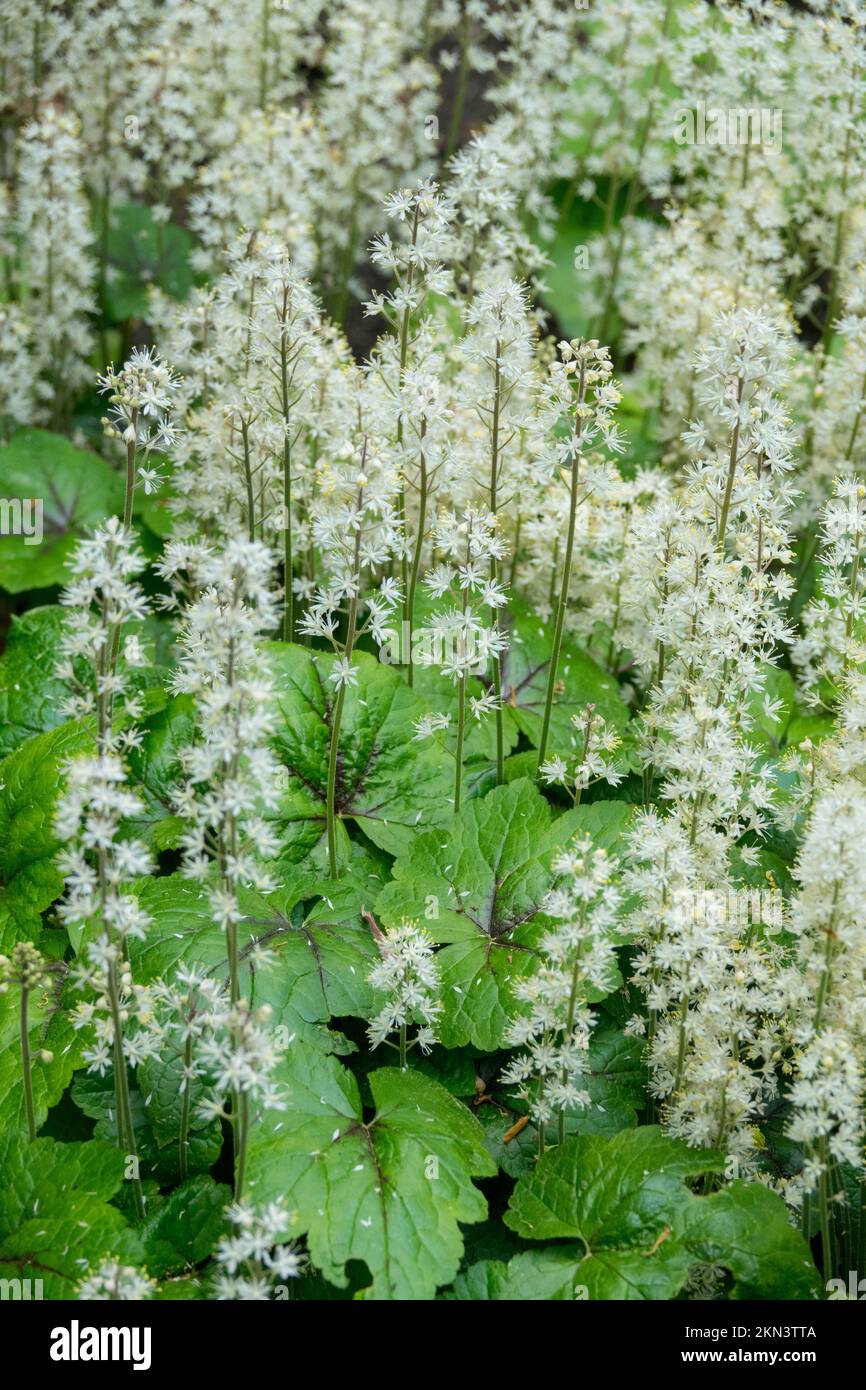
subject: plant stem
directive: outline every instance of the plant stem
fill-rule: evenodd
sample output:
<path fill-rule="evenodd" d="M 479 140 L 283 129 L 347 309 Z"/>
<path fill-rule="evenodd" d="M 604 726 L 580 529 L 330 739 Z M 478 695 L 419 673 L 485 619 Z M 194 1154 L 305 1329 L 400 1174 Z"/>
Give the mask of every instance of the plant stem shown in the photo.
<path fill-rule="evenodd" d="M 22 985 L 20 1003 L 20 1037 L 22 1058 L 23 1080 L 29 1139 L 33 1142 L 37 1136 L 32 1085 L 32 1065 L 29 1040 L 28 1017 L 29 989 Z"/>
<path fill-rule="evenodd" d="M 290 430 L 291 420 L 291 406 L 289 400 L 288 350 L 286 331 L 289 288 L 285 286 L 283 293 L 280 340 L 280 376 L 281 404 L 284 426 L 283 456 L 284 558 L 285 593 L 282 635 L 284 641 L 293 641 L 294 631 L 293 564 L 292 505 L 291 442 Z"/>
<path fill-rule="evenodd" d="M 246 1175 L 249 1129 L 249 1097 L 247 1091 L 240 1091 L 235 1097 L 233 1112 L 237 1114 L 237 1123 L 234 1128 L 235 1138 L 235 1178 L 234 1193 L 236 1202 L 243 1199 Z"/>
<path fill-rule="evenodd" d="M 826 1138 L 822 1138 L 819 1147 L 823 1160 L 819 1181 L 819 1219 L 821 1236 L 822 1264 L 824 1278 L 827 1282 L 833 1275 L 833 1240 L 829 1206 L 827 1157 L 827 1143 Z"/>
<path fill-rule="evenodd" d="M 630 180 L 611 266 L 611 272 L 607 287 L 599 335 L 601 341 L 607 341 L 609 320 L 614 304 L 615 291 L 620 269 L 629 219 L 637 197 L 641 162 L 651 133 L 655 112 L 656 93 L 661 73 L 664 57 L 660 50 L 655 62 L 649 92 L 646 98 L 646 112 L 639 140 L 634 172 Z M 663 21 L 662 40 L 667 40 L 674 7 L 673 0 L 667 0 Z"/>
<path fill-rule="evenodd" d="M 569 516 L 562 575 L 549 668 L 545 706 L 536 768 L 540 768 L 545 759 L 551 718 L 552 706 L 568 600 L 577 510 L 580 455 L 580 443 L 583 427 L 583 419 L 579 414 L 572 444 L 569 507 Z M 578 406 L 583 406 L 586 390 L 585 365 L 581 362 L 578 396 Z"/>
<path fill-rule="evenodd" d="M 739 445 L 740 422 L 739 413 L 732 432 L 728 469 L 725 489 L 716 538 L 716 545 L 721 550 L 724 544 L 734 483 L 739 459 L 738 453 Z M 737 402 L 738 410 L 742 402 L 744 387 L 744 378 L 738 377 Z"/>
<path fill-rule="evenodd" d="M 502 391 L 500 358 L 501 346 L 498 338 L 495 345 L 494 390 L 491 432 L 491 467 L 489 493 L 489 505 L 495 524 L 497 517 L 498 492 L 499 442 Z M 498 786 L 504 784 L 504 716 L 501 704 L 502 685 L 500 653 L 496 652 L 492 658 L 493 689 L 496 701 L 495 709 L 496 733 L 496 782 Z M 498 578 L 498 562 L 495 556 L 490 557 L 490 581 L 495 585 Z M 491 627 L 498 632 L 498 609 L 491 606 Z"/>
<path fill-rule="evenodd" d="M 125 532 L 131 529 L 135 483 L 135 467 L 136 445 L 134 441 L 127 441 L 127 452 L 126 475 L 123 524 Z"/>
<path fill-rule="evenodd" d="M 138 1168 L 138 1158 L 126 1063 L 123 1045 L 123 1028 L 120 1006 L 120 995 L 117 974 L 117 960 L 111 960 L 108 971 L 108 992 L 114 1032 L 114 1074 L 117 1117 L 118 1143 L 126 1160 L 132 1160 L 133 1167 L 132 1182 L 135 1206 L 138 1217 L 142 1220 L 145 1214 L 144 1198 Z"/>
<path fill-rule="evenodd" d="M 190 1035 L 185 1041 L 184 1050 L 184 1087 L 181 1105 L 179 1136 L 179 1173 L 181 1181 L 185 1180 L 188 1175 L 189 1145 L 189 1128 L 191 1105 L 191 1077 L 193 1040 Z"/>
<path fill-rule="evenodd" d="M 401 459 L 400 466 L 400 489 L 398 499 L 398 512 L 404 540 L 401 557 L 402 619 L 401 641 L 404 634 L 408 638 L 407 667 L 407 681 L 410 688 L 415 683 L 412 656 L 412 603 L 414 599 L 414 588 L 411 602 L 408 558 L 406 546 L 407 517 L 406 502 L 406 483 Z M 402 314 L 399 339 L 400 345 L 398 385 L 401 393 L 405 375 L 409 350 L 410 308 L 407 302 Z M 403 436 L 402 402 L 398 394 L 398 407 L 397 438 L 398 452 L 402 452 Z M 420 204 L 416 202 L 411 233 L 411 246 L 416 247 L 420 218 Z M 406 281 L 407 292 L 411 293 L 414 280 L 415 265 L 411 263 L 408 269 Z M 420 548 L 423 537 L 419 526 L 415 557 L 420 563 Z"/>
<path fill-rule="evenodd" d="M 340 730 L 344 705 L 346 684 L 341 680 L 333 710 L 329 755 L 326 812 L 329 870 L 332 878 L 338 877 L 339 869 L 337 855 L 336 812 L 335 808 L 336 784 Z M 363 503 L 363 485 L 358 488 L 357 504 L 358 518 L 355 536 L 353 564 L 353 581 L 346 640 L 343 656 L 345 661 L 351 662 L 356 634 L 359 584 L 361 564 L 360 560 L 362 527 L 361 518 Z M 367 439 L 365 435 L 361 465 L 363 471 L 367 449 Z"/>
<path fill-rule="evenodd" d="M 681 1003 L 680 1014 L 677 1065 L 676 1074 L 672 1093 L 675 1095 L 679 1092 L 682 1082 L 685 1060 L 685 1055 L 687 1039 L 686 1034 L 686 1023 L 689 1007 L 689 996 L 684 996 Z"/>
<path fill-rule="evenodd" d="M 470 22 L 467 2 L 463 0 L 461 8 L 460 49 L 460 63 L 449 132 L 442 161 L 447 161 L 454 152 L 456 148 L 462 125 L 468 74 L 469 56 Z"/>
<path fill-rule="evenodd" d="M 564 1040 L 567 1046 L 573 1031 L 580 980 L 581 950 L 582 941 L 578 941 L 573 962 L 566 1024 L 564 1035 Z M 558 1118 L 558 1137 L 560 1145 L 564 1143 L 566 1135 L 566 1122 L 565 1111 L 561 1108 Z M 585 928 L 586 910 L 586 904 L 583 900 L 580 905 L 579 925 L 581 935 Z M 563 1069 L 561 1076 L 561 1081 L 564 1087 L 568 1080 L 567 1070 Z"/>
<path fill-rule="evenodd" d="M 419 455 L 420 477 L 419 518 L 408 590 L 408 598 L 407 607 L 409 643 L 408 684 L 413 686 L 413 668 L 411 646 L 412 625 L 414 620 L 414 605 L 420 568 L 421 556 L 425 528 L 428 497 L 428 478 L 424 448 L 424 441 L 426 433 L 426 417 L 422 417 L 421 426 L 421 446 Z"/>
<path fill-rule="evenodd" d="M 247 499 L 247 521 L 248 537 L 251 542 L 255 540 L 255 511 L 249 440 L 249 426 L 250 422 L 248 418 L 241 417 L 241 429 L 245 483 Z"/>
<path fill-rule="evenodd" d="M 458 685 L 458 715 L 455 774 L 454 813 L 459 812 L 461 804 L 463 753 L 465 729 L 466 679 L 465 674 L 460 677 Z"/>
<path fill-rule="evenodd" d="M 458 681 L 458 711 L 457 742 L 455 756 L 455 783 L 454 810 L 455 814 L 460 810 L 462 785 L 463 755 L 465 732 L 466 676 L 465 670 Z M 464 623 L 460 641 L 464 642 L 465 632 L 465 616 L 468 604 L 468 587 L 463 590 L 462 611 Z M 468 566 L 471 553 L 471 529 L 467 538 L 466 558 Z M 461 657 L 465 658 L 465 652 L 461 652 Z"/>

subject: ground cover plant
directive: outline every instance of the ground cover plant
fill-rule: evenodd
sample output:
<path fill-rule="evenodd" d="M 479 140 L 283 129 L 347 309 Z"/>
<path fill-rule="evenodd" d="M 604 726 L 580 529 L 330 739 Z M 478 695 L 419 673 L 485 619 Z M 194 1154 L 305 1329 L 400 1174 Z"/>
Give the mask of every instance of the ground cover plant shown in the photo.
<path fill-rule="evenodd" d="M 141 1300 L 812 1300 L 858 1297 L 866 1267 L 863 1106 L 866 1056 L 866 122 L 866 13 L 860 1 L 266 0 L 256 8 L 201 0 L 21 0 L 0 22 L 0 619 L 0 1278 L 15 1297 Z"/>

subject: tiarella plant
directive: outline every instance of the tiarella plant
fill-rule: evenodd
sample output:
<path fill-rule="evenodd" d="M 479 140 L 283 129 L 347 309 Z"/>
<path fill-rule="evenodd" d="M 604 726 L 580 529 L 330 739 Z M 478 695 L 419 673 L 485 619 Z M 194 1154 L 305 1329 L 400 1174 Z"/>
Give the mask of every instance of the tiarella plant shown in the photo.
<path fill-rule="evenodd" d="M 866 20 L 856 0 L 646 0 L 564 5 L 545 0 L 267 0 L 254 10 L 202 0 L 23 0 L 0 20 L 0 1102 L 0 1285 L 38 1278 L 47 1300 L 791 1300 L 832 1298 L 866 1278 L 866 936 L 863 929 L 866 753 Z"/>

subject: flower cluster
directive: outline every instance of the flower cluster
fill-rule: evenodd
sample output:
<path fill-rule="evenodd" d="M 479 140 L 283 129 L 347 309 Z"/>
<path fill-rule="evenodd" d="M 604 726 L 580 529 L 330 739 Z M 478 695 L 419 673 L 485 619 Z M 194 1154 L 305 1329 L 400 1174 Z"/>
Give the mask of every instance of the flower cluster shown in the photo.
<path fill-rule="evenodd" d="M 135 460 L 139 456 L 146 462 L 152 450 L 168 452 L 176 441 L 171 412 L 180 386 L 175 374 L 152 350 L 136 348 L 118 372 L 112 365 L 98 381 L 99 391 L 109 397 L 109 412 L 102 422 L 107 437 L 122 441 Z M 147 494 L 158 490 L 161 480 L 158 471 L 137 463 L 137 478 Z"/>
<path fill-rule="evenodd" d="M 155 1297 L 158 1283 L 134 1266 L 124 1265 L 115 1260 L 105 1259 L 78 1284 L 76 1296 L 79 1301 L 144 1301 Z"/>
<path fill-rule="evenodd" d="M 388 997 L 368 1026 L 368 1035 L 372 1048 L 389 1040 L 392 1034 L 398 1033 L 401 1066 L 405 1067 L 407 1048 L 416 1045 L 424 1052 L 428 1052 L 436 1040 L 436 1022 L 443 1009 L 439 997 L 441 985 L 432 939 L 416 922 L 405 920 L 399 925 L 375 933 L 380 957 L 366 977 L 374 990 Z M 415 1037 L 408 1039 L 408 1029 L 417 1024 Z"/>
<path fill-rule="evenodd" d="M 613 879 L 613 865 L 607 853 L 584 837 L 554 858 L 553 867 L 559 881 L 544 903 L 545 913 L 554 923 L 538 941 L 539 969 L 516 982 L 514 992 L 520 1011 L 508 1027 L 507 1042 L 521 1050 L 502 1072 L 502 1082 L 515 1087 L 538 1127 L 540 1148 L 543 1152 L 545 1124 L 558 1115 L 562 1138 L 567 1112 L 581 1111 L 593 1104 L 584 1079 L 588 1070 L 588 1051 L 594 1020 L 587 996 L 592 989 L 606 990 L 614 962 L 613 933 L 620 905 L 620 893 Z"/>
<path fill-rule="evenodd" d="M 582 792 L 599 779 L 615 787 L 622 781 L 623 774 L 617 770 L 614 757 L 622 741 L 614 729 L 608 727 L 593 705 L 589 703 L 582 713 L 573 715 L 570 720 L 577 734 L 572 737 L 573 749 L 566 755 L 558 754 L 545 761 L 539 768 L 539 775 L 545 783 L 562 785 L 570 791 L 574 804 L 579 804 Z"/>
<path fill-rule="evenodd" d="M 232 1234 L 221 1238 L 215 1253 L 215 1260 L 219 1271 L 214 1280 L 214 1296 L 221 1301 L 266 1301 L 276 1296 L 276 1287 L 300 1276 L 307 1260 L 293 1242 L 285 1240 L 293 1220 L 282 1197 L 267 1204 L 237 1203 L 227 1209 L 226 1216 L 234 1229 Z"/>

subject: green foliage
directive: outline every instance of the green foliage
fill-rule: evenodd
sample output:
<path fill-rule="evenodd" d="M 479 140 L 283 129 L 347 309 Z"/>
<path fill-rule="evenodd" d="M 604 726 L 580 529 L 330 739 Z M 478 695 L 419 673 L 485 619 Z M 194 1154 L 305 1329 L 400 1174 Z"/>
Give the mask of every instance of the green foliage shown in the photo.
<path fill-rule="evenodd" d="M 511 644 L 503 658 L 503 699 L 510 719 L 530 742 L 537 744 L 540 737 L 552 642 L 552 623 L 546 623 L 519 601 L 514 601 L 510 629 Z M 601 669 L 587 654 L 567 639 L 562 645 L 556 677 L 561 688 L 556 693 L 552 711 L 549 747 L 551 753 L 571 748 L 574 732 L 571 717 L 584 712 L 587 704 L 594 704 L 599 714 L 616 729 L 624 729 L 630 715 L 615 680 Z"/>
<path fill-rule="evenodd" d="M 64 619 L 63 609 L 57 604 L 33 608 L 13 619 L 6 641 L 5 651 L 0 659 L 0 755 L 4 756 L 31 736 L 57 726 L 64 720 L 59 707 L 68 690 L 67 683 L 54 674 L 54 667 L 59 655 L 59 639 Z"/>
<path fill-rule="evenodd" d="M 110 319 L 119 323 L 131 318 L 147 319 L 150 287 L 157 286 L 173 299 L 185 300 L 195 282 L 190 257 L 195 244 L 190 232 L 174 223 L 158 221 L 148 206 L 130 203 L 112 208 L 108 242 L 108 252 L 111 269 L 106 289 L 106 307 Z"/>
<path fill-rule="evenodd" d="M 687 1281 L 691 1266 L 701 1263 L 720 1264 L 734 1276 L 733 1298 L 816 1298 L 819 1280 L 804 1240 L 791 1228 L 783 1202 L 759 1184 L 737 1183 L 707 1197 L 697 1197 L 684 1180 L 723 1171 L 722 1155 L 696 1151 L 649 1126 L 607 1139 L 593 1136 L 571 1139 L 545 1154 L 533 1171 L 519 1181 L 510 1201 L 505 1224 L 529 1240 L 564 1239 L 578 1243 L 569 1247 L 576 1282 L 585 1285 L 590 1299 L 671 1299 Z"/>
<path fill-rule="evenodd" d="M 592 808 L 578 808 L 554 819 L 548 802 L 527 779 L 520 779 L 467 804 L 446 828 L 418 834 L 408 854 L 395 861 L 392 880 L 377 899 L 377 910 L 386 924 L 395 924 L 405 917 L 420 919 L 443 949 L 438 954 L 444 990 L 445 1013 L 438 1032 L 445 1046 L 474 1045 L 487 1051 L 502 1046 L 504 1028 L 513 1009 L 512 983 L 534 969 L 536 942 L 547 924 L 540 907 L 553 882 L 552 858 L 580 830 L 591 830 Z M 620 826 L 625 822 L 629 808 L 616 802 Z"/>
<path fill-rule="evenodd" d="M 53 820 L 64 761 L 90 750 L 93 736 L 83 724 L 68 723 L 29 739 L 0 763 L 0 927 L 5 916 L 10 930 L 26 938 L 31 935 L 34 920 L 61 895 L 64 881 L 55 861 L 59 845 L 54 829 Z"/>
<path fill-rule="evenodd" d="M 442 823 L 449 815 L 448 801 L 453 792 L 453 764 L 437 747 L 413 742 L 414 722 L 430 709 L 423 697 L 410 690 L 397 670 L 361 652 L 354 659 L 359 682 L 347 690 L 342 719 L 336 805 L 340 823 L 354 822 L 374 844 L 395 855 L 410 846 L 416 827 Z M 275 679 L 279 727 L 273 743 L 286 770 L 287 786 L 277 814 L 286 863 L 296 863 L 320 843 L 325 831 L 325 808 L 334 688 L 328 680 L 334 657 L 289 644 L 271 643 L 265 648 Z"/>
<path fill-rule="evenodd" d="M 254 1129 L 250 1155 L 250 1187 L 260 1201 L 282 1194 L 298 1211 L 298 1229 L 307 1233 L 311 1258 L 327 1279 L 341 1288 L 346 1284 L 345 1264 L 350 1260 L 363 1260 L 373 1280 L 365 1296 L 388 1299 L 429 1298 L 456 1273 L 463 1247 L 459 1224 L 484 1220 L 487 1203 L 470 1179 L 494 1173 L 477 1121 L 441 1085 L 415 1072 L 386 1068 L 373 1072 L 369 1079 L 376 1115 L 365 1121 L 356 1080 L 336 1061 L 297 1047 L 288 1056 L 283 1077 L 288 1087 L 288 1114 L 268 1113 Z"/>
<path fill-rule="evenodd" d="M 38 1139 L 29 1145 L 13 1131 L 0 1132 L 0 1172 L 4 1177 L 0 1190 L 0 1279 L 42 1280 L 44 1298 L 67 1299 L 75 1296 L 75 1289 L 88 1269 L 107 1257 L 140 1260 L 142 1251 L 118 1210 L 109 1203 L 122 1184 L 124 1159 L 115 1148 L 97 1141 L 82 1143 L 59 1143 L 49 1139 Z"/>
<path fill-rule="evenodd" d="M 66 566 L 78 539 L 108 516 L 122 510 L 122 486 L 118 475 L 96 454 L 76 448 L 62 436 L 43 430 L 28 429 L 18 432 L 7 445 L 0 447 L 0 496 L 7 501 L 34 499 L 41 504 L 42 539 L 39 544 L 33 531 L 35 511 L 26 527 L 32 534 L 4 534 L 0 538 L 0 588 L 15 594 L 31 589 L 42 589 L 65 583 L 70 578 Z"/>

